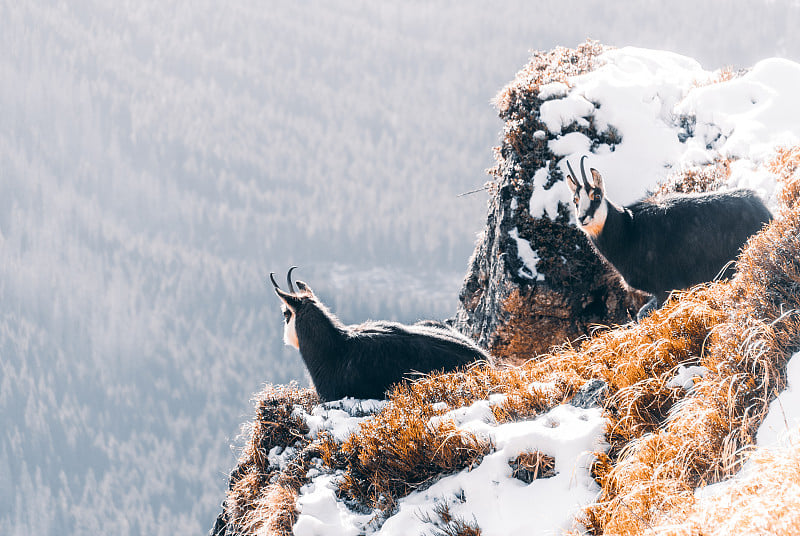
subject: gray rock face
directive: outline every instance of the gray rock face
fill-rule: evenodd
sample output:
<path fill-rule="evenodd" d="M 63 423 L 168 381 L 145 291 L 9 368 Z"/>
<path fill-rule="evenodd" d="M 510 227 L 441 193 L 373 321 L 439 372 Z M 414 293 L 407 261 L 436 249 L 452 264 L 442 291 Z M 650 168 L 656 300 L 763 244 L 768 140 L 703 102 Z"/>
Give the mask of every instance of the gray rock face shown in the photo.
<path fill-rule="evenodd" d="M 547 98 L 539 98 L 542 85 L 592 70 L 596 57 L 606 49 L 594 42 L 588 42 L 574 50 L 560 48 L 546 53 L 535 53 L 528 64 L 495 100 L 501 117 L 505 122 L 502 144 L 496 150 L 497 165 L 491 171 L 494 180 L 491 184 L 486 227 L 475 248 L 460 296 L 460 303 L 454 323 L 459 330 L 470 335 L 502 360 L 523 361 L 544 352 L 552 346 L 570 341 L 588 333 L 592 324 L 624 324 L 644 301 L 641 293 L 625 288 L 617 273 L 599 257 L 585 235 L 569 221 L 571 208 L 560 202 L 556 213 L 530 215 L 531 195 L 548 196 L 548 191 L 565 179 L 557 165 L 559 157 L 550 150 L 548 142 L 557 138 L 540 119 L 540 107 Z M 563 128 L 559 135 L 580 132 L 592 140 L 595 147 L 605 143 L 612 150 L 621 140 L 613 125 L 598 133 L 590 116 L 588 126 L 574 123 Z M 538 257 L 534 274 L 523 259 L 531 257 L 531 251 Z"/>

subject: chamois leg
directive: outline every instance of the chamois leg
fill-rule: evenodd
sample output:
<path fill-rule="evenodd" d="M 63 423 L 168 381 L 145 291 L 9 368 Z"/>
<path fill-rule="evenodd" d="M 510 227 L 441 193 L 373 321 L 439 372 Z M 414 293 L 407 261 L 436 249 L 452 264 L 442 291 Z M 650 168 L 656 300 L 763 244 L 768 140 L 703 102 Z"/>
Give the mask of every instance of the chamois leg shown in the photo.
<path fill-rule="evenodd" d="M 659 308 L 660 304 L 657 296 L 653 295 L 638 311 L 636 319 L 637 323 L 641 322 L 645 318 L 651 314 L 654 311 Z"/>

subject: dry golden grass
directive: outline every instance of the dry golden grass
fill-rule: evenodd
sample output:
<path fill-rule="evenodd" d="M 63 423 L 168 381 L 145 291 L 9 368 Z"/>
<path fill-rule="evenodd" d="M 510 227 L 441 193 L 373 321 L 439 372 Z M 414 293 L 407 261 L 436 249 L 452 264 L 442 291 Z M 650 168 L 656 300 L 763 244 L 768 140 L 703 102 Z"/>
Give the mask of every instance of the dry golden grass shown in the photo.
<path fill-rule="evenodd" d="M 800 167 L 800 146 L 777 148 L 775 159 L 767 163 L 767 168 L 781 179 L 780 201 L 782 206 L 787 207 L 793 207 L 800 197 L 800 176 L 797 172 Z"/>
<path fill-rule="evenodd" d="M 268 385 L 258 396 L 256 402 L 256 415 L 249 439 L 241 455 L 236 469 L 231 475 L 228 493 L 225 502 L 225 514 L 228 526 L 228 534 L 262 534 L 290 535 L 296 518 L 295 501 L 298 490 L 305 480 L 305 473 L 314 451 L 309 446 L 310 440 L 305 437 L 308 428 L 303 418 L 295 414 L 295 406 L 300 406 L 309 411 L 318 401 L 316 393 L 310 389 L 298 389 L 295 385 L 285 386 Z M 275 447 L 296 446 L 300 452 L 295 462 L 282 469 L 270 465 L 268 454 Z"/>
<path fill-rule="evenodd" d="M 227 511 L 234 527 L 287 535 L 296 517 L 294 498 L 314 456 L 321 458 L 325 467 L 342 471 L 339 493 L 343 499 L 390 513 L 402 496 L 428 485 L 437 477 L 473 466 L 494 448 L 488 441 L 462 431 L 449 420 L 431 421 L 432 417 L 501 392 L 507 396 L 491 409 L 498 422 L 530 418 L 570 399 L 586 381 L 596 378 L 608 383 L 608 396 L 604 403 L 609 422 L 607 436 L 612 448 L 599 456 L 592 470 L 602 489 L 597 502 L 586 509 L 581 520 L 592 534 L 629 535 L 646 533 L 702 534 L 716 521 L 705 514 L 727 516 L 724 500 L 712 508 L 694 502 L 694 488 L 722 480 L 737 471 L 771 400 L 784 385 L 785 361 L 800 345 L 800 248 L 800 206 L 788 192 L 779 218 L 749 240 L 738 261 L 738 272 L 734 280 L 703 285 L 676 295 L 641 323 L 599 330 L 579 346 L 565 345 L 538 356 L 526 351 L 524 329 L 513 345 L 517 357 L 531 357 L 519 366 L 476 365 L 468 370 L 424 377 L 415 382 L 399 385 L 390 392 L 387 405 L 342 444 L 324 433 L 312 444 L 305 437 L 305 423 L 291 412 L 296 403 L 309 409 L 315 398 L 307 391 L 272 388 L 259 402 L 254 433 L 243 454 L 228 497 Z M 668 385 L 679 365 L 702 365 L 710 371 L 690 392 Z M 793 189 L 800 152 L 797 148 L 781 151 L 773 164 L 775 173 Z M 292 444 L 302 447 L 294 463 L 280 472 L 268 466 L 266 455 L 273 446 Z M 444 516 L 438 526 L 441 534 L 480 534 L 479 526 Z M 742 486 L 738 504 L 746 504 L 746 493 L 758 494 L 767 506 L 778 495 L 767 495 L 767 480 Z M 798 464 L 796 451 L 788 461 L 774 460 L 775 469 L 789 474 Z M 796 518 L 781 512 L 770 518 L 782 526 L 796 528 Z"/>
<path fill-rule="evenodd" d="M 674 515 L 646 531 L 645 536 L 692 536 L 700 534 L 707 536 L 761 536 L 767 534 L 777 536 L 792 536 L 800 534 L 800 444 L 795 444 L 788 448 L 771 450 L 757 449 L 749 459 L 751 465 L 746 474 L 731 481 L 725 488 L 709 497 L 702 498 L 694 502 L 692 508 L 682 508 Z"/>

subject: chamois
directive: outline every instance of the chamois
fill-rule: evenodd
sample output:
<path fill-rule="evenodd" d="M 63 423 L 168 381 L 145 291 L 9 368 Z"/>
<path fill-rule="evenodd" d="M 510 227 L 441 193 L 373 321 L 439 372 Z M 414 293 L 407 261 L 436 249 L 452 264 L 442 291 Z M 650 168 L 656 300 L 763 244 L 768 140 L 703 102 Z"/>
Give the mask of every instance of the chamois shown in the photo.
<path fill-rule="evenodd" d="M 437 321 L 426 321 L 413 325 L 404 325 L 399 323 L 369 321 L 359 325 L 346 326 L 319 301 L 309 286 L 301 281 L 296 281 L 297 291 L 292 284 L 291 273 L 297 267 L 291 267 L 286 277 L 289 293 L 280 289 L 274 278 L 274 272 L 269 276 L 276 293 L 281 300 L 285 321 L 284 342 L 299 350 L 319 396 L 324 402 L 346 397 L 363 398 L 383 398 L 391 385 L 419 374 L 425 374 L 435 371 L 450 371 L 480 360 L 491 362 L 491 357 L 465 336 Z"/>
<path fill-rule="evenodd" d="M 587 181 L 583 156 L 580 162 L 582 181 L 578 180 L 568 160 L 567 183 L 572 193 L 578 223 L 596 248 L 620 273 L 629 286 L 651 293 L 654 297 L 638 312 L 640 318 L 662 304 L 673 289 L 683 289 L 712 280 L 721 273 L 727 277 L 732 273 L 732 263 L 747 239 L 771 220 L 771 213 L 752 190 L 746 189 L 698 194 L 673 194 L 655 199 L 643 199 L 621 208 L 606 197 L 603 179 L 596 169 L 591 168 L 592 182 Z"/>

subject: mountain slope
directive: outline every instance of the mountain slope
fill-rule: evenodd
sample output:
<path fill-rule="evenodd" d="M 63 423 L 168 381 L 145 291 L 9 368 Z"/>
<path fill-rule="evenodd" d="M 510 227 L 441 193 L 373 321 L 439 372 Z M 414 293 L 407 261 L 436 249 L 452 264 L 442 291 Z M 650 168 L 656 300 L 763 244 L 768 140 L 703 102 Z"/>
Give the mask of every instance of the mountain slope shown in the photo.
<path fill-rule="evenodd" d="M 589 74 L 558 74 L 554 81 L 520 73 L 507 91 L 531 107 L 531 115 L 554 118 L 543 135 L 555 156 L 576 158 L 574 153 L 590 150 L 598 168 L 612 169 L 605 181 L 618 180 L 614 196 L 624 202 L 650 189 L 668 191 L 751 186 L 768 200 L 777 218 L 745 245 L 734 280 L 703 285 L 674 296 L 664 307 L 640 323 L 596 330 L 582 341 L 541 352 L 541 337 L 528 317 L 514 313 L 492 319 L 512 344 L 494 346 L 498 356 L 523 365 L 494 368 L 481 365 L 464 372 L 431 376 L 393 390 L 386 403 L 350 401 L 317 406 L 312 392 L 270 387 L 259 396 L 254 427 L 234 473 L 216 534 L 294 533 L 299 534 L 417 533 L 472 534 L 544 533 L 577 525 L 595 534 L 633 534 L 690 521 L 695 489 L 735 474 L 745 460 L 770 401 L 785 386 L 786 362 L 800 347 L 800 255 L 800 205 L 797 201 L 800 148 L 777 148 L 782 143 L 800 141 L 800 107 L 790 93 L 800 66 L 780 60 L 765 60 L 746 73 L 709 73 L 687 58 L 656 51 L 624 49 L 602 52 Z M 564 204 L 559 173 L 563 160 L 543 166 L 552 179 L 536 188 L 536 171 L 519 177 L 519 166 L 503 165 L 510 152 L 498 152 L 500 173 L 489 205 L 569 227 L 569 220 L 554 218 Z M 518 277 L 525 258 L 496 272 L 502 284 L 537 285 L 537 266 L 528 266 L 527 278 Z M 526 69 L 540 71 L 541 57 L 559 59 L 579 55 L 581 50 L 535 56 Z M 517 237 L 503 256 L 518 254 L 520 240 L 528 240 L 534 252 L 537 236 Z M 592 142 L 613 127 L 616 132 L 614 145 Z M 536 503 L 546 504 L 550 519 L 543 523 Z M 478 259 L 488 265 L 501 260 L 497 257 Z M 583 130 L 561 131 L 574 122 Z M 489 215 L 489 227 L 503 220 Z M 498 226 L 500 233 L 510 234 L 509 225 Z M 504 134 L 513 138 L 514 124 Z"/>

